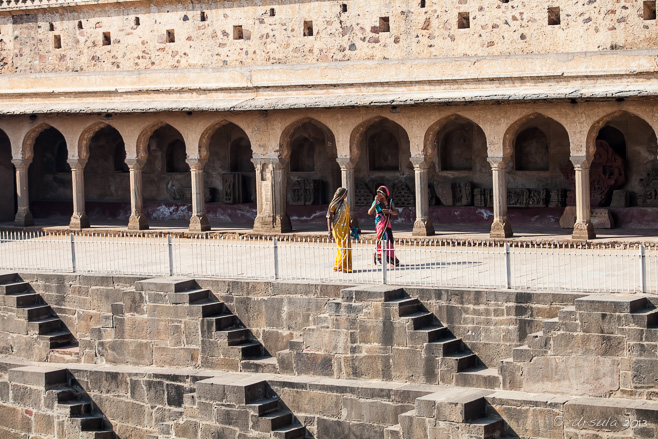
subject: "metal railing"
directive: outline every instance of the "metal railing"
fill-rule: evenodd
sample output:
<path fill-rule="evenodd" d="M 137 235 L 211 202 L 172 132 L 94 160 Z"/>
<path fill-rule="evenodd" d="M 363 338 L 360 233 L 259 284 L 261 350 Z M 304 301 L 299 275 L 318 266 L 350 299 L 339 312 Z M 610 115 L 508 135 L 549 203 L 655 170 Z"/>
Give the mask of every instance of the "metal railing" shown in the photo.
<path fill-rule="evenodd" d="M 346 273 L 332 270 L 338 246 L 327 239 L 286 237 L 280 238 L 230 235 L 181 237 L 169 235 L 144 235 L 88 233 L 81 234 L 51 233 L 1 232 L 0 237 L 0 270 L 159 276 L 173 275 L 218 278 L 234 278 L 352 284 L 386 284 L 432 287 L 459 287 L 504 289 L 658 293 L 658 246 L 654 244 L 558 243 L 544 243 L 447 240 L 436 239 L 396 241 L 394 251 L 400 266 L 375 263 L 375 241 L 367 239 L 351 242 L 352 272 Z"/>

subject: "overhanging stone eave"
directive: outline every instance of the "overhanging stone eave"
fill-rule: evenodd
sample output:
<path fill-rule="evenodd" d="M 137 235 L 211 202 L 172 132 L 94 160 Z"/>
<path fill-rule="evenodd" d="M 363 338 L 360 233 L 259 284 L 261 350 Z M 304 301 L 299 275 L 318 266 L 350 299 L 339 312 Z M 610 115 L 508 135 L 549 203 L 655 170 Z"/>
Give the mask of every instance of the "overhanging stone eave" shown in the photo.
<path fill-rule="evenodd" d="M 60 101 L 66 97 L 60 96 L 50 102 L 14 102 L 0 99 L 0 115 L 61 114 L 190 112 L 237 112 L 304 109 L 309 108 L 323 109 L 365 107 L 385 107 L 485 105 L 512 103 L 601 102 L 615 100 L 658 100 L 658 84 L 648 88 L 573 89 L 566 91 L 554 90 L 550 92 L 528 90 L 492 90 L 488 93 L 468 93 L 458 94 L 444 91 L 440 92 L 408 93 L 377 93 L 331 96 L 261 97 L 202 99 L 191 100 L 187 99 L 119 99 L 114 100 L 100 97 L 81 101 L 72 96 L 65 102 Z"/>

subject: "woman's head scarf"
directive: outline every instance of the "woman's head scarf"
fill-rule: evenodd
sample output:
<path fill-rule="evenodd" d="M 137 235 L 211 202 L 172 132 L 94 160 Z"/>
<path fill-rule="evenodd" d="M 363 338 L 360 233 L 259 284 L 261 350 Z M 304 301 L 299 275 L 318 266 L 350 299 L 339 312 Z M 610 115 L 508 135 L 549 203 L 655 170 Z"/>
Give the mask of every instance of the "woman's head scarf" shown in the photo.
<path fill-rule="evenodd" d="M 335 210 L 334 207 L 336 208 L 340 205 L 339 204 L 343 202 L 343 198 L 347 193 L 347 189 L 343 187 L 339 187 L 336 191 L 327 211 L 327 218 L 333 210 Z"/>
<path fill-rule="evenodd" d="M 386 186 L 382 185 L 377 190 L 378 193 L 382 193 L 384 196 L 385 194 L 387 201 L 390 197 L 390 192 L 388 188 Z"/>

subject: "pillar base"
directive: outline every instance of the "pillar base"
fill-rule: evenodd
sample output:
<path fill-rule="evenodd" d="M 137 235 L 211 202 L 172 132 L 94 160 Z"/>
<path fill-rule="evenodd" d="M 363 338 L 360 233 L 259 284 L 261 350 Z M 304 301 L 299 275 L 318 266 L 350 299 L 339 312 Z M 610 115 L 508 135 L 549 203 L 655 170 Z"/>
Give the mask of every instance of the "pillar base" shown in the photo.
<path fill-rule="evenodd" d="M 208 219 L 206 215 L 193 215 L 190 219 L 189 228 L 187 229 L 191 232 L 202 232 L 211 230 L 211 227 L 209 223 Z"/>
<path fill-rule="evenodd" d="M 29 210 L 19 210 L 16 214 L 14 221 L 14 225 L 17 227 L 26 227 L 33 226 L 34 224 L 33 216 Z"/>
<path fill-rule="evenodd" d="M 143 215 L 131 215 L 129 219 L 128 230 L 148 230 L 149 226 L 146 217 Z"/>
<path fill-rule="evenodd" d="M 273 218 L 271 217 L 257 216 L 254 222 L 253 231 L 260 233 L 287 233 L 292 231 L 290 219 L 287 214 L 280 217 Z"/>
<path fill-rule="evenodd" d="M 89 228 L 90 226 L 90 222 L 86 214 L 78 215 L 74 214 L 71 218 L 69 228 L 72 230 L 81 230 L 85 228 Z"/>
<path fill-rule="evenodd" d="M 587 222 L 577 222 L 574 226 L 572 237 L 573 240 L 585 240 L 592 239 L 596 238 L 596 236 L 593 225 L 590 220 Z"/>
<path fill-rule="evenodd" d="M 512 228 L 510 223 L 506 221 L 502 222 L 493 222 L 491 228 L 490 234 L 490 238 L 495 239 L 500 239 L 509 238 L 513 236 Z"/>
<path fill-rule="evenodd" d="M 417 219 L 414 223 L 412 232 L 412 236 L 431 236 L 435 235 L 435 231 L 431 220 L 427 219 L 428 220 Z"/>

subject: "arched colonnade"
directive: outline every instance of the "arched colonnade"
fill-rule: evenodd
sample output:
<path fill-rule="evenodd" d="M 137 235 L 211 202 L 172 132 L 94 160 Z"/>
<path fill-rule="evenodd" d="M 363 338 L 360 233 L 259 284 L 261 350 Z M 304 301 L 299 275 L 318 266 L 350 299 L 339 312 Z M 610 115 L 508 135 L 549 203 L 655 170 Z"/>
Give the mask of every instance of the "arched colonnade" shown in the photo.
<path fill-rule="evenodd" d="M 566 187 L 557 170 L 567 162 L 573 167 L 575 206 L 574 238 L 583 239 L 595 237 L 591 219 L 589 170 L 603 134 L 619 149 L 616 132 L 631 138 L 638 124 L 645 126 L 647 146 L 644 160 L 656 160 L 655 135 L 658 117 L 650 102 L 628 102 L 491 106 L 336 109 L 305 111 L 250 112 L 239 114 L 199 113 L 15 116 L 0 119 L 0 181 L 13 165 L 15 175 L 14 223 L 19 226 L 31 225 L 30 197 L 53 189 L 50 178 L 29 176 L 38 169 L 70 184 L 73 209 L 70 224 L 71 229 L 90 227 L 85 206 L 85 185 L 92 184 L 98 199 L 130 199 L 129 230 L 149 228 L 143 205 L 145 193 L 149 199 L 190 199 L 192 210 L 189 226 L 191 231 L 210 230 L 205 205 L 206 199 L 230 202 L 256 201 L 255 232 L 288 232 L 292 227 L 286 210 L 289 203 L 326 204 L 338 184 L 348 188 L 351 208 L 379 183 L 391 184 L 399 200 L 408 198 L 415 207 L 414 235 L 434 235 L 429 208 L 431 196 L 446 200 L 441 179 L 449 178 L 461 192 L 467 179 L 485 188 L 477 194 L 491 197 L 493 209 L 491 236 L 497 238 L 513 236 L 507 213 L 508 183 L 532 177 L 547 187 Z M 164 187 L 156 176 L 168 174 Z M 0 212 L 5 218 L 14 213 Z"/>

